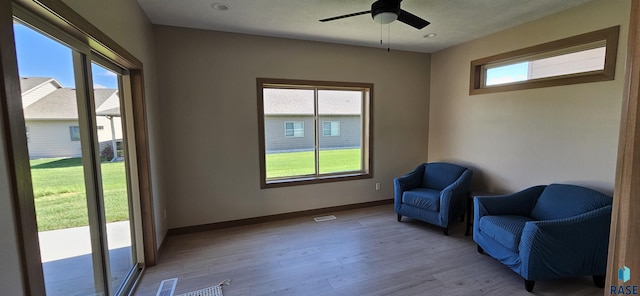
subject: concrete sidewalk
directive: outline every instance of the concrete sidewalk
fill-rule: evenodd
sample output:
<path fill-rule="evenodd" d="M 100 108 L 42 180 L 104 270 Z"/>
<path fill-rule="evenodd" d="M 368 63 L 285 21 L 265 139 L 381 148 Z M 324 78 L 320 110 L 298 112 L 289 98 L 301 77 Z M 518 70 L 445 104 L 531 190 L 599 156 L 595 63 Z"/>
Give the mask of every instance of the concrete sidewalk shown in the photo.
<path fill-rule="evenodd" d="M 41 254 L 42 263 L 63 259 L 81 256 L 91 253 L 90 231 L 88 226 L 84 226 L 43 232 L 39 232 L 39 238 Z M 131 240 L 130 225 L 129 221 L 121 221 L 107 224 L 108 249 L 111 250 L 131 246 Z"/>

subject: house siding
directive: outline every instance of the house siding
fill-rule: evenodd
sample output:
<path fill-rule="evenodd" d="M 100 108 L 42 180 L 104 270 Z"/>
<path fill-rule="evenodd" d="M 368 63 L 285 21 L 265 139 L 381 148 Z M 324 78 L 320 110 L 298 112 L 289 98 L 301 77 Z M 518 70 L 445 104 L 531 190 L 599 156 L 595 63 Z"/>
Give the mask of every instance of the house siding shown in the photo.
<path fill-rule="evenodd" d="M 111 126 L 111 122 L 107 117 L 101 116 L 96 116 L 96 122 L 98 127 L 102 126 L 104 129 L 97 129 L 98 139 L 99 142 L 110 142 L 112 139 Z M 122 122 L 120 117 L 113 117 L 114 124 L 115 134 L 116 139 L 123 139 L 122 126 Z"/>
<path fill-rule="evenodd" d="M 320 136 L 319 139 L 320 149 L 335 148 L 350 148 L 361 147 L 361 140 L 362 136 L 361 127 L 362 126 L 361 117 L 352 115 L 353 116 L 319 116 L 319 123 L 321 126 L 323 121 L 340 121 L 339 134 L 338 136 L 322 136 L 322 126 L 319 127 Z"/>
<path fill-rule="evenodd" d="M 80 141 L 71 141 L 69 127 L 79 125 L 77 120 L 27 120 L 26 125 L 29 136 L 28 145 L 30 158 L 46 158 L 69 157 L 82 157 Z M 101 116 L 96 117 L 97 126 L 102 126 L 103 128 L 97 130 L 100 151 L 112 143 L 111 125 L 108 118 Z M 122 126 L 121 117 L 114 117 L 115 134 L 117 142 L 121 142 L 123 138 L 121 126 Z"/>
<path fill-rule="evenodd" d="M 315 145 L 314 132 L 314 123 L 313 116 L 293 116 L 265 116 L 265 147 L 267 153 L 273 153 L 293 151 L 302 151 L 313 150 Z M 319 123 L 321 125 L 323 121 L 340 121 L 340 132 L 339 136 L 324 136 L 320 135 L 320 149 L 348 148 L 355 147 L 360 147 L 361 141 L 361 123 L 360 116 L 320 116 Z M 304 137 L 285 137 L 284 122 L 304 122 Z M 320 132 L 322 131 L 320 126 Z"/>
<path fill-rule="evenodd" d="M 70 135 L 69 126 L 78 126 L 78 122 L 75 120 L 37 120 L 39 121 L 28 120 L 26 124 L 29 136 L 28 142 L 29 154 L 30 158 L 70 157 L 82 157 L 80 141 L 72 141 Z"/>

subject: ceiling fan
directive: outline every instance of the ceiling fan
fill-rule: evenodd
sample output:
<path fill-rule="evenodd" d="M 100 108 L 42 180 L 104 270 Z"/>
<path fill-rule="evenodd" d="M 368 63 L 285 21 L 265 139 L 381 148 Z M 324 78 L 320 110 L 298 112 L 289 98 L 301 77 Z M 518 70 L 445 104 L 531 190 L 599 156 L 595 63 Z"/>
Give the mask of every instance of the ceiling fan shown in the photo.
<path fill-rule="evenodd" d="M 322 22 L 332 21 L 334 20 L 351 17 L 370 13 L 374 21 L 381 24 L 387 24 L 397 20 L 418 29 L 422 29 L 431 23 L 413 14 L 401 9 L 400 4 L 401 0 L 377 0 L 371 4 L 371 10 L 358 12 L 334 17 L 319 20 Z"/>

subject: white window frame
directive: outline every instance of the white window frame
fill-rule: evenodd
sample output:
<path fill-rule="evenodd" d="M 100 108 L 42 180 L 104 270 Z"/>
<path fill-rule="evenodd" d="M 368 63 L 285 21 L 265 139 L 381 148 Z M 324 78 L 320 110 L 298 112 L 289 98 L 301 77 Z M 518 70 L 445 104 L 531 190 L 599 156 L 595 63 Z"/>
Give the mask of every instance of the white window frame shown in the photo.
<path fill-rule="evenodd" d="M 80 141 L 80 127 L 78 126 L 69 126 L 70 140 L 75 142 L 76 141 Z"/>
<path fill-rule="evenodd" d="M 304 125 L 304 121 L 285 121 L 284 124 L 284 137 L 287 138 L 299 138 L 304 137 L 304 129 L 305 129 Z M 292 130 L 287 128 L 287 124 L 292 124 L 293 126 Z M 293 134 L 289 135 L 286 133 L 290 130 Z M 298 128 L 296 128 L 296 124 L 298 124 L 301 126 Z"/>
<path fill-rule="evenodd" d="M 323 121 L 322 124 L 322 136 L 327 137 L 335 137 L 340 136 L 340 121 Z M 329 129 L 325 128 L 325 124 L 330 124 L 330 125 Z M 329 132 L 327 135 L 326 131 L 328 130 Z M 334 129 L 334 125 L 335 123 L 335 127 Z M 335 135 L 334 131 L 336 131 Z"/>

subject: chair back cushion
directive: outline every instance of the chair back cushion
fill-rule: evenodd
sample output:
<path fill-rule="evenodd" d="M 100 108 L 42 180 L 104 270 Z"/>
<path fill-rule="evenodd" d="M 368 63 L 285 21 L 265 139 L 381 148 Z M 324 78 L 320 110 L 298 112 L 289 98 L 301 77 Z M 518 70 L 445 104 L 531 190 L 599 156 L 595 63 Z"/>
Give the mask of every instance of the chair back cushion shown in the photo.
<path fill-rule="evenodd" d="M 533 208 L 530 216 L 536 220 L 550 220 L 566 218 L 586 213 L 605 206 L 612 204 L 612 198 L 600 192 L 579 186 L 562 184 L 551 184 L 544 189 Z"/>
<path fill-rule="evenodd" d="M 467 168 L 453 164 L 440 162 L 435 162 L 433 163 L 429 163 L 425 165 L 425 170 L 423 178 L 423 187 L 438 190 L 440 191 L 456 181 L 462 174 Z"/>

